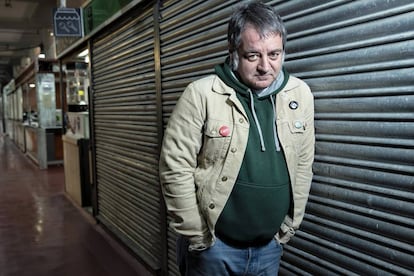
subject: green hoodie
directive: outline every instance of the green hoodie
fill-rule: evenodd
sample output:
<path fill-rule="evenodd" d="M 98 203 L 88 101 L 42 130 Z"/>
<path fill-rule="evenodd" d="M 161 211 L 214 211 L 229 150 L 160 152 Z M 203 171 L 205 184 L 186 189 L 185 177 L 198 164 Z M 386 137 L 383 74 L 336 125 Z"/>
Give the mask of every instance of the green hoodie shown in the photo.
<path fill-rule="evenodd" d="M 215 67 L 216 74 L 229 86 L 235 89 L 237 96 L 244 108 L 250 123 L 248 142 L 244 157 L 239 174 L 230 196 L 217 222 L 215 230 L 217 236 L 223 241 L 236 246 L 253 246 L 265 244 L 271 240 L 278 231 L 290 207 L 291 198 L 290 181 L 283 151 L 279 147 L 276 131 L 274 96 L 286 85 L 289 76 L 287 72 L 283 71 L 284 78 L 277 89 L 265 97 L 259 97 L 236 78 L 228 65 L 224 63 Z"/>

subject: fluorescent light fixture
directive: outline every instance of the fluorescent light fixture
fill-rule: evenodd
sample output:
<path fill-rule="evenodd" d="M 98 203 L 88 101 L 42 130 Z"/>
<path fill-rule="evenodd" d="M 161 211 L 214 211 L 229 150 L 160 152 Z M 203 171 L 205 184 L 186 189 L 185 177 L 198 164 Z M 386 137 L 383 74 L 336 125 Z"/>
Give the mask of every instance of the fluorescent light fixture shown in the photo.
<path fill-rule="evenodd" d="M 31 88 L 35 88 L 36 86 L 34 83 L 30 83 L 29 86 Z"/>
<path fill-rule="evenodd" d="M 38 56 L 39 59 L 45 59 L 45 57 L 46 57 L 44 53 L 40 53 Z"/>

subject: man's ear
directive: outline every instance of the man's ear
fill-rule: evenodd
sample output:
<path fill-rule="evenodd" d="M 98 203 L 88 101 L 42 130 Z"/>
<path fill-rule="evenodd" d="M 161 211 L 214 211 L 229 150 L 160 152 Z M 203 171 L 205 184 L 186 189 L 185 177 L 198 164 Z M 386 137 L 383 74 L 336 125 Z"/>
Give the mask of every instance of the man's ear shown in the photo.
<path fill-rule="evenodd" d="M 229 50 L 228 55 L 229 53 L 229 63 L 230 67 L 232 70 L 236 70 L 234 62 L 234 52 L 233 52 Z"/>
<path fill-rule="evenodd" d="M 232 51 L 233 53 L 234 49 L 230 43 L 228 41 L 227 49 L 228 47 L 228 51 L 230 58 L 232 55 Z"/>

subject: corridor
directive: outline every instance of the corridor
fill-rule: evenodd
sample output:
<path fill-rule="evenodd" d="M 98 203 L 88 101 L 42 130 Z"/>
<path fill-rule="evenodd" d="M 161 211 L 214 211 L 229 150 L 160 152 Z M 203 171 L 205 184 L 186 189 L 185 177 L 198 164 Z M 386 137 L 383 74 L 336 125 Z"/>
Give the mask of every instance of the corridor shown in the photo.
<path fill-rule="evenodd" d="M 73 276 L 111 276 L 148 275 L 135 259 L 131 256 L 115 242 L 108 238 L 108 234 L 91 217 L 75 206 L 64 194 L 64 174 L 62 166 L 55 166 L 45 170 L 41 170 L 22 153 L 13 142 L 0 132 L 0 276 Z"/>

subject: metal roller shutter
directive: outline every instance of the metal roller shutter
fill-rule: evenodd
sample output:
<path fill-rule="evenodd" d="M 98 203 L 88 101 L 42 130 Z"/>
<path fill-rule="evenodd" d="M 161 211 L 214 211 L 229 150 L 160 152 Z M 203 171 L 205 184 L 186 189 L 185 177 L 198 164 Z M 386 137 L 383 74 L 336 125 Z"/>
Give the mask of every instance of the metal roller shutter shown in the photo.
<path fill-rule="evenodd" d="M 163 1 L 160 11 L 161 63 L 162 83 L 162 104 L 165 126 L 177 100 L 188 84 L 192 81 L 206 75 L 213 73 L 213 69 L 214 65 L 224 61 L 227 53 L 227 22 L 232 11 L 232 7 L 238 1 Z M 170 229 L 168 232 L 168 263 L 169 275 L 178 275 L 176 264 L 175 244 L 176 236 Z"/>
<path fill-rule="evenodd" d="M 161 243 L 161 208 L 158 175 L 158 139 L 154 63 L 154 20 L 152 7 L 140 7 L 140 11 L 133 11 L 121 22 L 116 23 L 110 28 L 92 41 L 92 69 L 93 133 L 96 158 L 96 172 L 98 207 L 97 218 L 141 258 L 154 269 L 160 269 Z"/>
<path fill-rule="evenodd" d="M 164 116 L 168 118 L 173 108 L 176 101 L 183 91 L 189 82 L 214 72 L 213 67 L 217 64 L 224 61 L 227 53 L 227 22 L 232 11 L 232 7 L 238 1 L 164 1 L 161 10 L 160 30 L 161 40 L 162 90 L 163 112 Z"/>
<path fill-rule="evenodd" d="M 316 136 L 317 140 L 314 170 L 315 175 L 305 219 L 295 238 L 286 245 L 281 268 L 281 275 L 412 275 L 414 266 L 414 192 L 413 188 L 414 164 L 414 94 L 413 72 L 414 62 L 414 4 L 410 1 L 288 1 L 275 4 L 285 21 L 289 33 L 286 63 L 288 70 L 303 79 L 311 86 L 315 99 Z"/>

